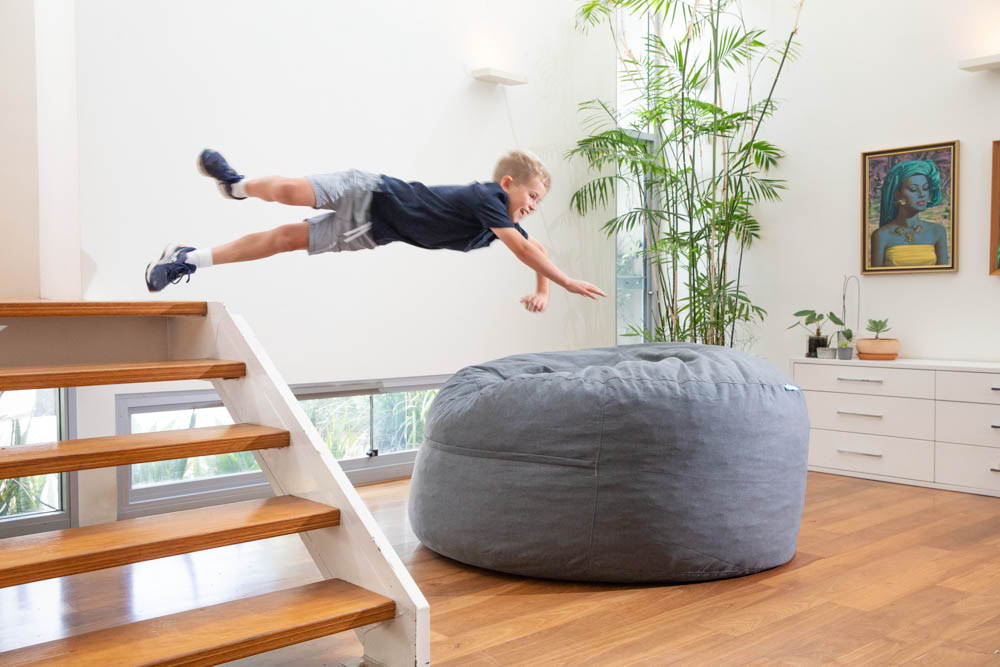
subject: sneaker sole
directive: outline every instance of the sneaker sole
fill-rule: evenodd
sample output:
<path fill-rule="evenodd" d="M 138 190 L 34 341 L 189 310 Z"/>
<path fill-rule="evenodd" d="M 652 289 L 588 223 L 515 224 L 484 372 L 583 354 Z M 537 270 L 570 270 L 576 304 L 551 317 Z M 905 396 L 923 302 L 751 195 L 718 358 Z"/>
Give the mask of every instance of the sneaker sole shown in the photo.
<path fill-rule="evenodd" d="M 196 160 L 196 165 L 200 174 L 206 177 L 211 178 L 216 181 L 217 187 L 222 195 L 226 198 L 234 200 L 241 200 L 246 198 L 244 197 L 236 197 L 230 194 L 226 187 L 226 183 L 217 179 L 206 170 L 202 162 L 202 153 L 199 154 Z"/>
<path fill-rule="evenodd" d="M 202 175 L 210 178 L 214 178 L 205 168 L 202 162 L 202 156 L 205 150 L 209 150 L 206 148 L 199 154 L 196 160 L 197 169 Z"/>

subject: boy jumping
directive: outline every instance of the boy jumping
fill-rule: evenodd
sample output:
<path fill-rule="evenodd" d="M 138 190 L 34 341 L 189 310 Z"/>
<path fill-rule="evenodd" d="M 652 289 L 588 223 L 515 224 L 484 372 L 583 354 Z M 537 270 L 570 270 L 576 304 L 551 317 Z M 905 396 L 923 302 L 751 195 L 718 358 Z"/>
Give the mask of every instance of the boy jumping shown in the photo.
<path fill-rule="evenodd" d="M 455 186 L 428 186 L 356 170 L 296 178 L 272 176 L 249 180 L 236 172 L 219 152 L 206 148 L 199 156 L 199 170 L 216 181 L 222 195 L 232 199 L 254 198 L 331 211 L 299 222 L 248 235 L 212 249 L 177 245 L 168 246 L 158 260 L 147 266 L 145 277 L 149 292 L 157 292 L 200 269 L 214 265 L 260 259 L 282 252 L 305 250 L 310 254 L 367 249 L 397 241 L 428 249 L 450 249 L 464 252 L 488 246 L 498 238 L 525 264 L 537 272 L 536 293 L 520 300 L 530 312 L 542 312 L 547 306 L 550 279 L 570 292 L 593 299 L 606 294 L 597 286 L 567 277 L 548 257 L 546 249 L 517 224 L 536 209 L 550 187 L 550 174 L 534 155 L 518 149 L 500 158 L 494 170 L 494 182 Z"/>

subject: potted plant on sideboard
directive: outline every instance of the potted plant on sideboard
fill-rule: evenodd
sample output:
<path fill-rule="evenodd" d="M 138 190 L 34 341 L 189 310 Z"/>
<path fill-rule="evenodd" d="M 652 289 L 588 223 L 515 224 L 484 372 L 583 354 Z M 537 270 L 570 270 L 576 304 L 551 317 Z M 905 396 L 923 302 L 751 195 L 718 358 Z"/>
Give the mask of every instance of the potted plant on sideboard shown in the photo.
<path fill-rule="evenodd" d="M 837 351 L 837 357 L 841 360 L 849 360 L 853 358 L 854 347 L 851 344 L 853 340 L 853 331 L 849 328 L 846 327 L 839 330 L 837 334 L 839 341 L 839 345 Z"/>
<path fill-rule="evenodd" d="M 797 321 L 788 327 L 788 330 L 800 325 L 810 333 L 806 357 L 814 358 L 818 356 L 817 349 L 828 347 L 828 337 L 822 334 L 822 327 L 824 320 L 828 318 L 832 323 L 838 326 L 843 326 L 844 322 L 835 314 L 831 312 L 825 315 L 810 309 L 797 311 L 793 316 L 804 319 L 801 322 Z M 835 353 L 828 358 L 836 357 Z"/>
<path fill-rule="evenodd" d="M 856 345 L 859 359 L 868 360 L 893 360 L 897 358 L 900 350 L 900 341 L 895 338 L 881 338 L 880 335 L 892 330 L 888 325 L 888 319 L 877 320 L 869 319 L 865 330 L 875 334 L 874 338 L 862 338 L 857 340 Z"/>

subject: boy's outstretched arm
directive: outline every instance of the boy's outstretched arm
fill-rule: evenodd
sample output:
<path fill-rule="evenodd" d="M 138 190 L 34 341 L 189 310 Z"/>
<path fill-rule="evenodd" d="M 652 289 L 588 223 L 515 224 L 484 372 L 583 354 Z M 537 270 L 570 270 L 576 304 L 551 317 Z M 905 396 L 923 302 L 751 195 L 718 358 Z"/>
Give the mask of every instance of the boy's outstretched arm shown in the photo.
<path fill-rule="evenodd" d="M 549 280 L 543 274 L 536 272 L 536 290 L 534 294 L 523 297 L 520 301 L 529 312 L 534 312 L 539 313 L 544 312 L 547 306 L 549 295 Z M 544 246 L 533 238 L 528 241 L 533 245 L 547 257 L 548 253 Z"/>
<path fill-rule="evenodd" d="M 515 228 L 499 228 L 490 228 L 496 235 L 515 255 L 522 262 L 534 270 L 539 274 L 561 286 L 569 292 L 577 294 L 593 299 L 607 295 L 601 289 L 589 283 L 568 277 L 541 251 Z"/>

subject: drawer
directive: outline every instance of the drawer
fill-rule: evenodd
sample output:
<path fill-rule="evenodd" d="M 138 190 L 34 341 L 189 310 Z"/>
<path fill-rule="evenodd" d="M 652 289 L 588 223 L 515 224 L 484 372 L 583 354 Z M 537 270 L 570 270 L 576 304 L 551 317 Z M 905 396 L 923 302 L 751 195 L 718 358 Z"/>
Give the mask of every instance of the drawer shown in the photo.
<path fill-rule="evenodd" d="M 808 464 L 820 467 L 925 481 L 933 481 L 934 469 L 934 443 L 928 441 L 811 429 Z"/>
<path fill-rule="evenodd" d="M 794 381 L 801 389 L 810 390 L 930 399 L 934 398 L 934 371 L 926 370 L 884 368 L 846 365 L 794 363 Z"/>
<path fill-rule="evenodd" d="M 1000 491 L 1000 450 L 990 448 L 948 443 L 936 443 L 935 461 L 936 469 L 934 482 L 995 491 Z"/>
<path fill-rule="evenodd" d="M 936 384 L 936 398 L 940 400 L 970 402 L 1000 404 L 1000 374 L 994 373 L 961 372 L 951 371 L 937 371 Z"/>
<path fill-rule="evenodd" d="M 1000 448 L 1000 405 L 977 404 L 940 401 L 935 403 L 936 415 L 935 440 L 947 442 L 986 446 Z"/>
<path fill-rule="evenodd" d="M 830 392 L 804 391 L 810 422 L 814 428 L 927 440 L 934 440 L 934 400 L 861 395 Z"/>

